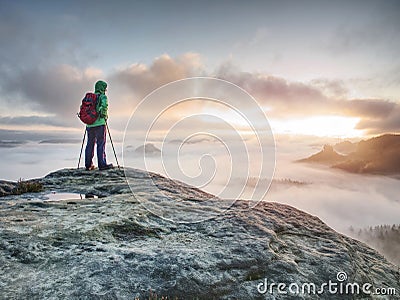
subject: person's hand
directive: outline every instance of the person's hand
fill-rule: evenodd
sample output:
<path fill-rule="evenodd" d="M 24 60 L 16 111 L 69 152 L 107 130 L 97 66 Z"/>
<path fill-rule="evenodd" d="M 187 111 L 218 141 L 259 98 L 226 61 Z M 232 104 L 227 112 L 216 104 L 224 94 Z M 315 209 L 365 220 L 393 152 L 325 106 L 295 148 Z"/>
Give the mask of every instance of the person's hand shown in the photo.
<path fill-rule="evenodd" d="M 103 109 L 102 111 L 101 109 L 100 115 L 101 117 L 107 120 L 108 118 L 107 110 Z"/>

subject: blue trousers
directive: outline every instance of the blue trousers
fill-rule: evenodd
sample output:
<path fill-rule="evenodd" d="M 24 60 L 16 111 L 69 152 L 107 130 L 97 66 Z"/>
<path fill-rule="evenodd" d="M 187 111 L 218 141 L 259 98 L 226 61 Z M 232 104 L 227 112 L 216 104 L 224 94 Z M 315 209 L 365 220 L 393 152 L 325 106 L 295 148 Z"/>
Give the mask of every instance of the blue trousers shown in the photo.
<path fill-rule="evenodd" d="M 92 164 L 94 153 L 94 149 L 96 143 L 97 145 L 97 159 L 99 168 L 106 166 L 106 155 L 105 151 L 106 137 L 106 128 L 104 124 L 100 126 L 92 127 L 87 127 L 87 143 L 85 151 L 85 165 L 88 169 Z"/>

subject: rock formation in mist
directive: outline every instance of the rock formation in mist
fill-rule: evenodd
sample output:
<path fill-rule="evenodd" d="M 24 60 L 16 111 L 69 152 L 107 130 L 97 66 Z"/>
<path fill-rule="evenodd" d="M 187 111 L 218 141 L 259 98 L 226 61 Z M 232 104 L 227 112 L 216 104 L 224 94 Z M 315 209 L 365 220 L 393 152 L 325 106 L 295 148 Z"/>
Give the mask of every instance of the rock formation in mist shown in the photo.
<path fill-rule="evenodd" d="M 150 143 L 147 143 L 146 145 L 140 146 L 135 149 L 135 152 L 142 155 L 149 155 L 151 156 L 160 155 L 161 151 L 161 150 L 157 148 L 154 144 Z"/>
<path fill-rule="evenodd" d="M 334 231 L 318 218 L 286 205 L 276 203 L 262 202 L 253 209 L 248 209 L 248 201 L 236 201 L 230 209 L 217 217 L 203 222 L 187 223 L 170 222 L 149 212 L 137 199 L 158 201 L 164 205 L 167 213 L 169 206 L 176 202 L 184 208 L 178 213 L 190 215 L 192 210 L 199 211 L 217 210 L 216 201 L 224 201 L 193 187 L 153 174 L 134 169 L 98 171 L 63 169 L 50 174 L 39 180 L 45 190 L 39 194 L 9 195 L 0 198 L 0 296 L 5 299 L 136 299 L 149 299 L 150 292 L 173 299 L 291 299 L 288 295 L 275 293 L 261 295 L 257 288 L 266 281 L 289 284 L 313 283 L 319 286 L 330 281 L 337 282 L 337 274 L 344 271 L 348 277 L 346 282 L 362 284 L 369 283 L 375 287 L 393 287 L 400 293 L 400 275 L 395 267 L 376 251 L 364 244 Z M 96 195 L 100 198 L 78 199 L 67 198 L 57 201 L 44 201 L 43 198 L 49 191 Z M 297 299 L 369 299 L 369 295 L 331 295 L 325 294 L 302 294 L 291 297 Z M 162 199 L 151 187 L 155 181 L 167 199 Z"/>
<path fill-rule="evenodd" d="M 344 141 L 339 143 L 338 143 L 333 146 L 334 150 L 341 154 L 345 154 L 346 155 L 356 151 L 358 143 L 354 143 L 349 141 Z"/>
<path fill-rule="evenodd" d="M 324 163 L 336 168 L 344 170 L 349 172 L 356 173 L 376 174 L 389 175 L 400 174 L 400 135 L 385 134 L 381 136 L 372 138 L 358 143 L 355 151 L 344 156 L 336 153 L 332 146 L 324 146 L 324 149 L 320 152 L 305 159 L 300 160 L 300 162 L 320 163 Z"/>
<path fill-rule="evenodd" d="M 346 156 L 338 154 L 333 148 L 332 146 L 328 145 L 324 145 L 323 149 L 319 152 L 307 158 L 299 160 L 299 162 L 303 162 L 318 163 L 331 165 L 331 164 L 346 160 Z"/>

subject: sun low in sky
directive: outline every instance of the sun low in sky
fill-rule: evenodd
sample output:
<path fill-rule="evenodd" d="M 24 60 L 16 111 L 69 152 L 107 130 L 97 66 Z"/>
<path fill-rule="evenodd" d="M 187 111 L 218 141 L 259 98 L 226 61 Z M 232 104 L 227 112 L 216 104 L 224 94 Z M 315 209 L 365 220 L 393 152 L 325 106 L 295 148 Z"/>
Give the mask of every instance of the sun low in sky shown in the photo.
<path fill-rule="evenodd" d="M 278 134 L 304 135 L 320 137 L 329 137 L 345 139 L 347 138 L 362 137 L 364 136 L 364 131 L 356 129 L 356 125 L 359 123 L 360 119 L 358 118 L 342 116 L 328 116 L 316 116 L 300 119 L 278 120 L 272 120 L 271 122 L 274 132 Z"/>
<path fill-rule="evenodd" d="M 154 90 L 174 81 L 199 76 L 223 79 L 242 88 L 259 102 L 276 134 L 294 134 L 337 137 L 341 138 L 396 132 L 400 130 L 400 90 L 399 77 L 400 61 L 397 51 L 400 47 L 399 1 L 349 1 L 338 3 L 330 1 L 190 1 L 125 2 L 83 1 L 59 2 L 1 1 L 0 22 L 0 77 L 0 134 L 12 130 L 28 132 L 78 131 L 83 127 L 75 116 L 84 93 L 92 90 L 95 82 L 100 79 L 107 81 L 110 110 L 110 125 L 121 137 L 131 114 L 143 98 Z M 204 110 L 209 109 L 201 104 L 191 109 Z M 235 116 L 229 116 L 233 123 L 240 122 Z"/>

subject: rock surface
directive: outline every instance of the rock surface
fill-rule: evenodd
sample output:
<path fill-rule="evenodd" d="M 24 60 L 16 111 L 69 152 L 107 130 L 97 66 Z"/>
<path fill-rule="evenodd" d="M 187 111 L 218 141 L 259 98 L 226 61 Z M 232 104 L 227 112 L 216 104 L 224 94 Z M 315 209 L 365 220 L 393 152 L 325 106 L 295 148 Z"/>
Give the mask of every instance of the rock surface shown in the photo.
<path fill-rule="evenodd" d="M 276 203 L 263 202 L 249 211 L 247 201 L 236 201 L 230 209 L 217 217 L 203 222 L 191 223 L 173 223 L 151 213 L 136 199 L 156 197 L 149 181 L 155 180 L 158 186 L 171 196 L 171 200 L 194 203 L 204 210 L 215 210 L 213 203 L 220 200 L 199 190 L 154 174 L 150 178 L 147 172 L 132 169 L 126 170 L 134 193 L 141 196 L 136 198 L 127 184 L 123 171 L 115 169 L 101 172 L 66 169 L 51 174 L 41 179 L 46 191 L 53 191 L 96 195 L 100 198 L 67 199 L 56 201 L 43 200 L 45 193 L 0 197 L 0 299 L 136 299 L 149 299 L 150 292 L 173 299 L 390 299 L 367 295 L 332 295 L 328 294 L 314 295 L 303 294 L 297 295 L 271 294 L 260 294 L 256 288 L 267 278 L 268 282 L 297 283 L 314 283 L 318 286 L 331 280 L 335 282 L 337 273 L 344 272 L 349 276 L 346 282 L 369 283 L 375 287 L 393 287 L 400 294 L 399 274 L 396 268 L 375 251 L 364 244 L 336 232 L 315 217 L 289 206 Z"/>
<path fill-rule="evenodd" d="M 17 187 L 17 183 L 16 182 L 12 182 L 8 181 L 0 180 L 0 197 L 8 195 L 13 194 L 13 190 Z"/>

